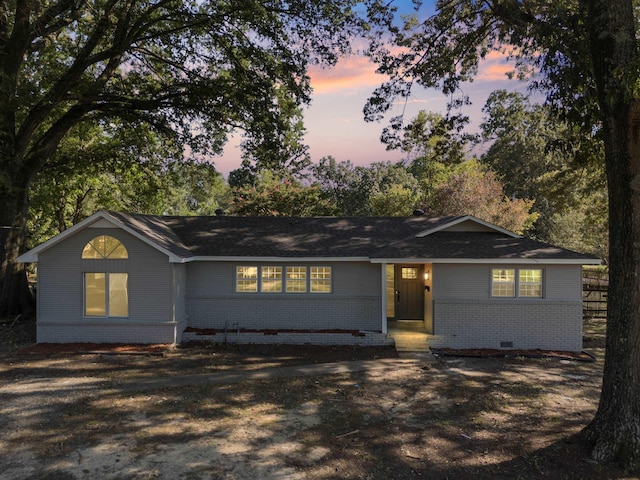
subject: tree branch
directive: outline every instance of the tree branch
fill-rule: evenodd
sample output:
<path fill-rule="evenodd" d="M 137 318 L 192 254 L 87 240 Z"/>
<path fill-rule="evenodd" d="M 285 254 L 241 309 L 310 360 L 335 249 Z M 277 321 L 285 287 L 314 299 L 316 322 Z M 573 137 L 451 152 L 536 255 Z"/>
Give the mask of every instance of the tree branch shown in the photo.
<path fill-rule="evenodd" d="M 51 112 L 73 86 L 77 85 L 89 64 L 87 62 L 92 52 L 103 38 L 110 25 L 109 14 L 112 8 L 117 4 L 119 0 L 111 0 L 105 8 L 103 16 L 99 19 L 93 31 L 85 44 L 80 50 L 74 62 L 37 104 L 32 108 L 19 129 L 16 139 L 16 152 L 20 154 L 24 153 L 28 147 L 33 134 L 43 123 Z"/>

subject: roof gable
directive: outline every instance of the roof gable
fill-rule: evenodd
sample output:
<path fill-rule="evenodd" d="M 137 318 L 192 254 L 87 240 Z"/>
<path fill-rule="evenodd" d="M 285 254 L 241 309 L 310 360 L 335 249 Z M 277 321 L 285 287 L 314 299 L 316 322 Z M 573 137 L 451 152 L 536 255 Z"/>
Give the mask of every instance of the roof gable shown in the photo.
<path fill-rule="evenodd" d="M 448 222 L 443 223 L 428 230 L 419 233 L 416 237 L 424 237 L 440 231 L 457 232 L 496 232 L 519 239 L 520 236 L 496 225 L 489 223 L 470 215 L 466 215 L 455 218 Z"/>
<path fill-rule="evenodd" d="M 158 242 L 158 238 L 154 238 L 137 228 L 135 224 L 127 221 L 123 222 L 117 215 L 112 215 L 112 212 L 98 211 L 77 224 L 71 227 L 18 257 L 18 262 L 30 263 L 38 261 L 38 255 L 43 252 L 65 240 L 65 239 L 86 228 L 119 228 L 127 232 L 136 237 L 153 248 L 167 254 L 174 261 L 178 261 L 178 256 Z"/>

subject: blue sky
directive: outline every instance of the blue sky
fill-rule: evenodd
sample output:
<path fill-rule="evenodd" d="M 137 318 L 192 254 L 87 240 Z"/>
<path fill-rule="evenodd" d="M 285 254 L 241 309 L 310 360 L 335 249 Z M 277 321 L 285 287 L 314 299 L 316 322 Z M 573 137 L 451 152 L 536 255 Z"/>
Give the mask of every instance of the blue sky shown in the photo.
<path fill-rule="evenodd" d="M 312 161 L 316 162 L 322 157 L 331 155 L 338 161 L 349 160 L 358 166 L 380 161 L 398 161 L 402 159 L 401 152 L 387 151 L 378 138 L 388 119 L 402 112 L 404 102 L 399 103 L 381 123 L 364 123 L 362 110 L 369 94 L 386 79 L 375 73 L 376 66 L 365 57 L 353 56 L 340 60 L 336 66 L 330 69 L 312 68 L 310 74 L 313 91 L 311 106 L 305 110 L 305 121 L 307 132 L 305 139 L 310 148 Z M 513 68 L 498 54 L 490 54 L 484 61 L 475 81 L 464 86 L 464 92 L 474 103 L 464 111 L 471 119 L 470 131 L 475 131 L 482 119 L 481 109 L 490 93 L 498 88 L 526 92 L 526 84 L 513 80 L 509 80 L 505 73 Z M 405 113 L 406 120 L 410 120 L 421 110 L 445 113 L 447 98 L 438 91 L 421 89 L 416 89 L 409 100 Z M 213 159 L 217 169 L 226 177 L 230 171 L 240 166 L 240 151 L 237 139 L 230 142 L 222 156 Z M 421 16 L 433 9 L 431 1 L 419 11 Z M 401 4 L 406 5 L 411 3 L 405 0 Z"/>

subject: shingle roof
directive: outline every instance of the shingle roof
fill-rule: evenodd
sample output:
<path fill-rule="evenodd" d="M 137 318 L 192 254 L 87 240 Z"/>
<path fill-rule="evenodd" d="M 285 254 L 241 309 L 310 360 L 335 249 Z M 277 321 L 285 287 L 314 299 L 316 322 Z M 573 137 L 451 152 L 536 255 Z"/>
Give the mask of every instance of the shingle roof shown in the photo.
<path fill-rule="evenodd" d="M 114 218 L 162 248 L 182 258 L 205 257 L 236 257 L 327 258 L 354 257 L 377 258 L 469 259 L 592 260 L 596 258 L 526 238 L 518 238 L 499 232 L 438 231 L 416 239 L 418 234 L 441 227 L 465 217 L 453 216 L 432 218 L 421 216 L 399 217 L 267 217 L 203 216 L 199 217 L 155 216 L 107 212 Z"/>
<path fill-rule="evenodd" d="M 554 259 L 574 260 L 596 258 L 584 254 L 572 251 L 531 239 L 522 237 L 513 238 L 500 233 L 482 232 L 450 232 L 442 231 L 422 238 L 404 239 L 394 244 L 389 246 L 374 257 L 393 258 L 421 258 L 444 259 L 500 259 L 504 260 L 525 259 L 549 260 Z"/>

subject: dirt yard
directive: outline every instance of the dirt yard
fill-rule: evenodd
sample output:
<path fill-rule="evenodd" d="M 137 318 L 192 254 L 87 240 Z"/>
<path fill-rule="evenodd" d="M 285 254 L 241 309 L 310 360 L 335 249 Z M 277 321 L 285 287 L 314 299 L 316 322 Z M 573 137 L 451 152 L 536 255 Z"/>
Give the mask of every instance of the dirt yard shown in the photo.
<path fill-rule="evenodd" d="M 257 379 L 225 384 L 200 384 L 136 391 L 135 383 L 154 378 L 242 371 L 253 372 L 321 362 L 396 358 L 393 349 L 239 346 L 102 352 L 100 347 L 77 346 L 73 352 L 20 349 L 28 335 L 9 341 L 15 329 L 3 324 L 0 360 L 0 473 L 2 480 L 143 479 L 416 479 L 629 479 L 638 477 L 590 461 L 579 434 L 597 408 L 602 365 L 604 324 L 600 321 L 590 321 L 585 332 L 585 349 L 599 360 L 593 363 L 554 359 L 423 357 L 400 368 L 369 368 L 362 372 Z"/>

